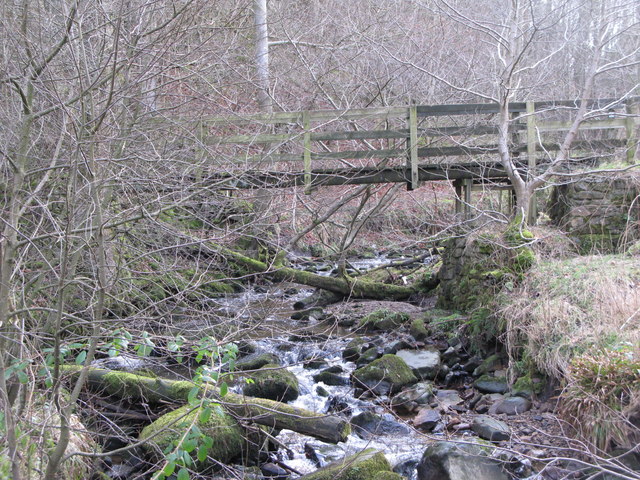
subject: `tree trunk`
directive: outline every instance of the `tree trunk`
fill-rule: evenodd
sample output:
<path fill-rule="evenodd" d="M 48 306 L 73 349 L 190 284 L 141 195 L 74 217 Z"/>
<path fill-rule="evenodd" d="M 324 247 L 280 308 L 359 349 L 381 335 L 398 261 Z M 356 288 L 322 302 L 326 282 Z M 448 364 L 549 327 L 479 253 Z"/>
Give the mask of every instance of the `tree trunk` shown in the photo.
<path fill-rule="evenodd" d="M 274 265 L 273 269 L 267 264 L 226 248 L 217 246 L 217 250 L 224 256 L 255 273 L 264 273 L 279 281 L 291 281 L 325 290 L 348 297 L 381 300 L 401 300 L 409 297 L 416 292 L 416 288 L 409 286 L 399 286 L 375 282 L 364 279 L 345 276 L 341 278 L 323 276 L 285 266 Z"/>
<path fill-rule="evenodd" d="M 271 113 L 272 109 L 272 103 L 269 91 L 270 84 L 269 75 L 269 54 L 268 33 L 267 10 L 267 0 L 254 0 L 254 23 L 256 36 L 255 55 L 256 72 L 258 91 L 258 103 L 261 111 L 267 113 Z"/>
<path fill-rule="evenodd" d="M 276 401 L 245 396 L 229 392 L 221 398 L 218 389 L 212 388 L 207 392 L 207 396 L 220 403 L 222 407 L 235 417 L 240 417 L 258 424 L 278 429 L 288 429 L 305 435 L 309 435 L 326 442 L 335 443 L 345 441 L 350 433 L 349 422 L 337 416 L 325 415 L 295 407 Z M 87 384 L 89 388 L 96 392 L 114 396 L 132 401 L 144 401 L 154 405 L 168 402 L 187 403 L 189 393 L 196 384 L 188 381 L 174 381 L 166 379 L 154 378 L 123 372 L 89 367 Z M 62 367 L 62 372 L 76 379 L 82 370 L 82 366 L 68 365 Z"/>

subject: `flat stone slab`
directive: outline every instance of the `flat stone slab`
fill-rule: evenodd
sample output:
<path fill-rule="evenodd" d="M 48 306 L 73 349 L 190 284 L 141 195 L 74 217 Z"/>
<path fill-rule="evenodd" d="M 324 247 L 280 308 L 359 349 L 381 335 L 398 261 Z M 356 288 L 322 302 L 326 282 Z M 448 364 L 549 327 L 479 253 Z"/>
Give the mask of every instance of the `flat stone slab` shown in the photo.
<path fill-rule="evenodd" d="M 472 430 L 481 438 L 487 440 L 496 442 L 508 440 L 510 439 L 511 434 L 509 426 L 503 422 L 487 415 L 480 415 L 475 417 L 471 426 Z"/>
<path fill-rule="evenodd" d="M 438 390 L 436 393 L 436 399 L 443 409 L 446 409 L 451 406 L 459 405 L 464 402 L 456 390 Z"/>
<path fill-rule="evenodd" d="M 411 350 L 405 349 L 397 351 L 396 355 L 404 360 L 405 362 L 412 370 L 417 377 L 422 379 L 433 380 L 439 372 L 441 365 L 441 359 L 440 352 L 434 348 L 428 348 L 420 350 Z"/>
<path fill-rule="evenodd" d="M 503 400 L 497 404 L 495 411 L 497 414 L 501 414 L 514 415 L 520 414 L 530 410 L 531 406 L 531 401 L 525 398 L 520 397 L 516 396 L 517 397 L 510 397 Z"/>
<path fill-rule="evenodd" d="M 495 377 L 487 375 L 483 375 L 474 382 L 474 386 L 482 393 L 498 393 L 502 394 L 508 391 L 508 385 L 507 381 L 505 377 Z"/>

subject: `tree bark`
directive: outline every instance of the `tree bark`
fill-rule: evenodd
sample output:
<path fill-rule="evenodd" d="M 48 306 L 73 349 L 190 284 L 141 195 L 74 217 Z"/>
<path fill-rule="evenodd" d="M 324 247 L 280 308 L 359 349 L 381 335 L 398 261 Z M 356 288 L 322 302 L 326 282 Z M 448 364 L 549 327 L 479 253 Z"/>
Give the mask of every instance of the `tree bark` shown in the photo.
<path fill-rule="evenodd" d="M 210 388 L 206 395 L 219 403 L 222 407 L 235 417 L 240 417 L 258 424 L 278 429 L 288 429 L 305 435 L 309 435 L 326 442 L 335 443 L 345 441 L 350 432 L 349 422 L 337 416 L 325 415 L 271 400 L 244 396 L 230 392 L 221 397 L 217 388 Z M 154 405 L 169 401 L 180 403 L 187 402 L 189 394 L 195 384 L 188 381 L 174 381 L 166 379 L 154 378 L 123 372 L 90 367 L 87 372 L 87 385 L 93 391 L 115 396 L 132 401 L 144 401 Z M 80 375 L 83 367 L 74 365 L 62 366 L 62 372 L 75 379 Z"/>

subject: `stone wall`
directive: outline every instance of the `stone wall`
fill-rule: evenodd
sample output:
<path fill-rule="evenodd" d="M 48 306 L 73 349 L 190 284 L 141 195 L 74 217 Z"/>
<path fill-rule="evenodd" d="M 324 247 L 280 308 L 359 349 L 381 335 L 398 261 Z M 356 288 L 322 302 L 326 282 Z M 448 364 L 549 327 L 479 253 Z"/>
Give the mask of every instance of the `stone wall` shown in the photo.
<path fill-rule="evenodd" d="M 533 235 L 516 227 L 495 225 L 493 228 L 477 233 L 449 240 L 442 257 L 442 265 L 438 273 L 440 288 L 438 302 L 440 307 L 462 311 L 466 311 L 486 305 L 505 283 L 517 281 L 522 274 L 532 266 L 535 261 L 534 253 L 526 244 L 533 239 Z"/>
<path fill-rule="evenodd" d="M 640 206 L 638 201 L 634 201 L 640 192 L 638 184 L 626 179 L 594 178 L 554 187 L 549 200 L 547 211 L 552 221 L 570 235 L 576 242 L 581 253 L 608 253 L 623 250 L 640 237 Z"/>

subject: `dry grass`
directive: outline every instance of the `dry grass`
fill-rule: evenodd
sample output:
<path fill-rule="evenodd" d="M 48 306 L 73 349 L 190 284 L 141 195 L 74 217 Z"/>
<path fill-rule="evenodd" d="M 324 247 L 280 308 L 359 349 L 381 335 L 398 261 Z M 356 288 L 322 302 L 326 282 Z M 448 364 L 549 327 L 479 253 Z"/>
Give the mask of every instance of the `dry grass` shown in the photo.
<path fill-rule="evenodd" d="M 616 350 L 600 350 L 580 355 L 573 359 L 570 369 L 570 381 L 561 396 L 560 413 L 572 423 L 577 433 L 589 444 L 599 450 L 609 450 L 616 446 L 621 446 L 628 449 L 637 445 L 640 440 L 640 346 L 623 348 Z"/>
<path fill-rule="evenodd" d="M 540 370 L 558 379 L 567 378 L 571 357 L 593 347 L 613 347 L 624 344 L 637 345 L 640 340 L 640 260 L 636 257 L 612 256 L 586 256 L 557 261 L 541 262 L 529 272 L 520 289 L 506 296 L 501 313 L 507 322 L 507 342 L 511 347 L 519 346 L 525 348 Z"/>
<path fill-rule="evenodd" d="M 541 262 L 529 272 L 519 290 L 502 297 L 503 306 L 501 312 L 507 323 L 506 342 L 513 357 L 525 356 L 533 360 L 539 370 L 559 380 L 565 387 L 560 398 L 561 412 L 566 419 L 575 426 L 579 435 L 596 449 L 606 450 L 616 446 L 632 446 L 639 440 L 640 422 L 640 257 L 612 256 L 591 256 Z"/>

